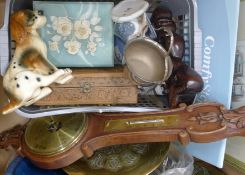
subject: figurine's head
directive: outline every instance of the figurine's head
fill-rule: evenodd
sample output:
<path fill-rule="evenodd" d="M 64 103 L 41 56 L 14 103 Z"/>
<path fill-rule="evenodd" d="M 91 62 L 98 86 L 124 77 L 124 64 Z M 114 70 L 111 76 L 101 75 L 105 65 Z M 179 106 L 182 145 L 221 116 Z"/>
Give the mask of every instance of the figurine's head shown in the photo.
<path fill-rule="evenodd" d="M 173 33 L 176 29 L 176 25 L 174 21 L 172 19 L 172 14 L 171 10 L 165 7 L 161 6 L 158 6 L 153 12 L 151 18 L 151 22 L 154 28 L 157 29 L 159 29 L 155 31 L 161 35 L 162 35 L 163 32 L 164 34 L 164 30 L 158 30 L 163 27 L 165 30 L 168 29 L 172 31 Z"/>
<path fill-rule="evenodd" d="M 42 11 L 41 11 L 21 10 L 19 11 L 17 11 L 12 14 L 10 20 L 10 26 L 11 34 L 14 40 L 18 43 L 22 43 L 26 38 L 28 33 L 41 27 L 46 23 L 46 17 L 44 16 Z"/>

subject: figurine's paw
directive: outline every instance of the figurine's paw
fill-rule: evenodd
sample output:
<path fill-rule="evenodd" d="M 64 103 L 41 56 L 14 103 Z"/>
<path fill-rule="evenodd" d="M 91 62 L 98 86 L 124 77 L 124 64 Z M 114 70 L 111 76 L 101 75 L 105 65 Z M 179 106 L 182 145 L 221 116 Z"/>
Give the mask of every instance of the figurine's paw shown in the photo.
<path fill-rule="evenodd" d="M 63 69 L 66 74 L 71 74 L 72 72 L 73 71 L 69 68 L 65 68 L 67 69 Z"/>
<path fill-rule="evenodd" d="M 68 68 L 64 69 L 61 70 L 65 73 L 60 77 L 55 81 L 55 82 L 59 84 L 63 84 L 67 82 L 73 78 L 72 74 L 71 76 L 72 70 Z"/>
<path fill-rule="evenodd" d="M 67 74 L 66 73 L 65 69 L 57 69 L 59 70 L 55 71 L 53 75 L 57 75 L 59 77 L 65 75 L 63 74 Z"/>
<path fill-rule="evenodd" d="M 62 76 L 62 80 L 61 78 L 56 81 L 56 83 L 60 84 L 64 84 L 73 79 L 73 76 L 70 74 L 69 74 L 65 76 Z"/>

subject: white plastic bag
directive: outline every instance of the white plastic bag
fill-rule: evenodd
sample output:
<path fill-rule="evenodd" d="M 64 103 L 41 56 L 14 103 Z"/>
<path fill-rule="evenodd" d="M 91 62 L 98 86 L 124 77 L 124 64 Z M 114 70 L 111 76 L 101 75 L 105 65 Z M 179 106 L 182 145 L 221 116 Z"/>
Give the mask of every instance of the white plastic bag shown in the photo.
<path fill-rule="evenodd" d="M 167 155 L 167 157 L 161 166 L 150 175 L 192 175 L 194 168 L 194 161 L 193 157 L 189 154 L 187 152 L 183 146 L 177 143 L 172 143 L 170 147 L 170 149 Z"/>

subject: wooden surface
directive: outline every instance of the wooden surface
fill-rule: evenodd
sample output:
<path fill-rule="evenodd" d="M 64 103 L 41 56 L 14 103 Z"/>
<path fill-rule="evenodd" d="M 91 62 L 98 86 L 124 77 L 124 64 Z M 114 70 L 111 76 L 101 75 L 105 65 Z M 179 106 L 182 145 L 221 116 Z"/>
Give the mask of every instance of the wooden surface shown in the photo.
<path fill-rule="evenodd" d="M 29 157 L 35 164 L 43 168 L 51 169 L 64 167 L 69 165 L 84 156 L 89 157 L 93 155 L 94 151 L 100 148 L 113 145 L 120 144 L 138 143 L 179 141 L 183 144 L 188 144 L 190 141 L 200 143 L 207 143 L 233 136 L 245 136 L 245 107 L 242 107 L 236 110 L 226 110 L 222 105 L 215 103 L 204 103 L 188 106 L 183 105 L 177 109 L 167 110 L 159 112 L 147 113 L 98 113 L 88 114 L 88 123 L 87 130 L 83 136 L 74 147 L 60 154 L 45 156 L 38 155 L 30 151 L 24 141 L 23 136 L 20 142 L 10 140 L 16 137 L 10 137 L 11 134 L 0 135 L 2 142 L 0 142 L 0 147 L 5 147 L 9 144 L 17 144 L 13 146 L 18 147 L 19 142 L 19 152 L 21 155 Z M 12 133 L 21 133 L 17 131 L 12 131 Z M 19 131 L 23 131 L 20 128 Z"/>
<path fill-rule="evenodd" d="M 2 133 L 12 128 L 17 125 L 23 125 L 27 123 L 29 119 L 21 117 L 15 113 L 10 113 L 12 114 L 4 115 L 0 114 L 0 133 Z M 11 147 L 5 146 L 8 148 L 6 149 L 0 149 L 0 174 L 3 174 L 11 160 L 16 156 L 16 149 L 14 149 Z M 0 107 L 7 103 L 8 100 L 6 95 L 4 94 L 3 87 L 2 82 L 3 84 L 2 76 L 0 76 Z M 0 2 L 1 4 L 1 0 Z"/>
<path fill-rule="evenodd" d="M 94 105 L 103 104 L 133 104 L 137 103 L 138 93 L 137 87 L 130 80 L 125 73 L 123 68 L 108 68 L 106 69 L 91 69 L 73 70 L 74 79 L 67 84 L 61 85 L 53 84 L 51 87 L 53 91 L 50 95 L 41 100 L 36 103 L 36 105 L 65 105 L 88 104 L 96 104 Z"/>
<path fill-rule="evenodd" d="M 241 172 L 240 170 L 233 168 L 235 167 L 230 166 L 230 164 L 227 164 L 225 160 L 224 165 L 225 166 L 221 169 L 228 175 L 244 175 L 244 172 Z"/>
<path fill-rule="evenodd" d="M 5 0 L 0 0 L 0 29 L 3 27 L 4 23 L 4 17 L 5 13 L 4 15 L 5 11 Z"/>
<path fill-rule="evenodd" d="M 207 172 L 208 170 L 208 175 L 244 175 L 244 173 L 238 169 L 236 169 L 228 164 L 225 159 L 223 168 L 221 169 L 218 168 L 212 165 L 200 160 L 196 158 L 195 159 L 195 165 L 197 165 L 200 167 L 196 169 L 203 170 L 204 170 L 203 172 L 203 173 L 198 173 L 201 175 L 201 174 L 205 174 L 204 172 Z"/>
<path fill-rule="evenodd" d="M 0 173 L 1 175 L 5 174 L 5 170 L 6 171 L 8 166 L 15 157 L 17 156 L 16 151 L 16 150 L 10 147 L 7 149 L 0 149 Z"/>

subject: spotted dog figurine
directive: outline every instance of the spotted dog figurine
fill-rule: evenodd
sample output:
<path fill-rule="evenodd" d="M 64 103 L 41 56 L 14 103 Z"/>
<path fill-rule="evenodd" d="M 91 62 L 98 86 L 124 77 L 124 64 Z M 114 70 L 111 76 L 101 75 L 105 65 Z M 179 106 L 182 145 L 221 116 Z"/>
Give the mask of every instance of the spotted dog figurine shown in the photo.
<path fill-rule="evenodd" d="M 2 114 L 7 114 L 23 106 L 28 106 L 43 98 L 51 93 L 52 91 L 48 86 L 52 83 L 64 84 L 65 83 L 73 78 L 71 69 L 58 69 L 52 64 L 48 61 L 47 56 L 47 49 L 46 45 L 39 35 L 37 29 L 43 26 L 46 22 L 46 17 L 44 16 L 42 11 L 20 10 L 12 14 L 10 18 L 10 27 L 12 39 L 16 41 L 16 49 L 13 58 L 10 63 L 6 73 L 3 78 L 3 87 L 5 92 L 8 97 L 10 102 L 1 110 Z"/>

